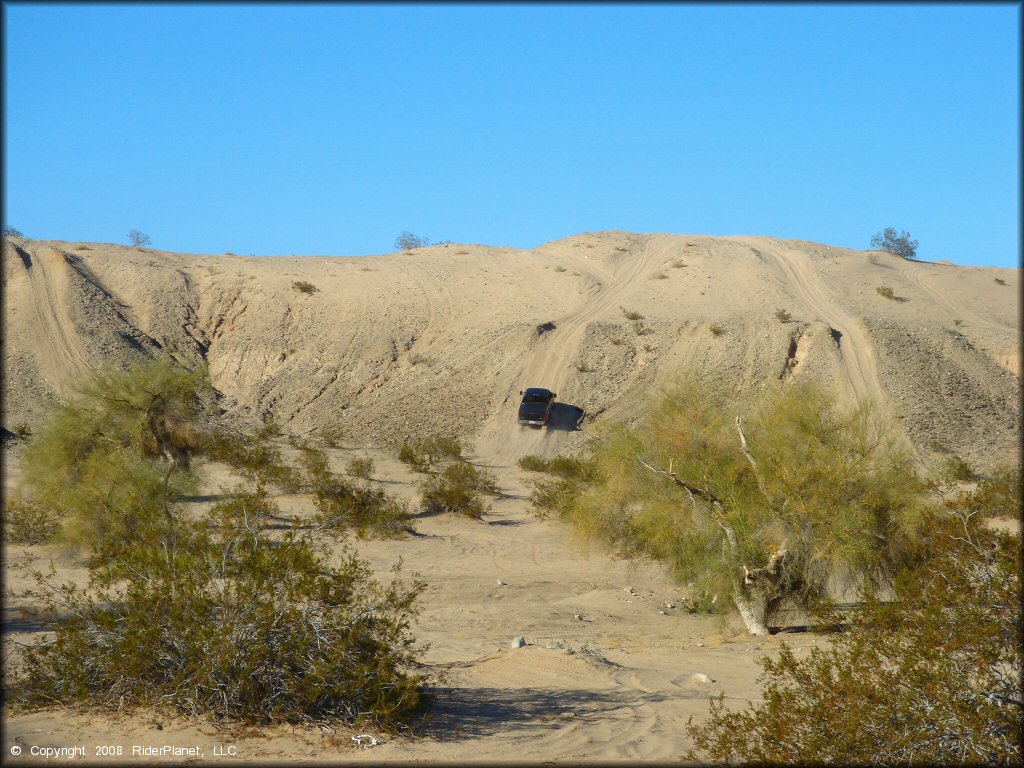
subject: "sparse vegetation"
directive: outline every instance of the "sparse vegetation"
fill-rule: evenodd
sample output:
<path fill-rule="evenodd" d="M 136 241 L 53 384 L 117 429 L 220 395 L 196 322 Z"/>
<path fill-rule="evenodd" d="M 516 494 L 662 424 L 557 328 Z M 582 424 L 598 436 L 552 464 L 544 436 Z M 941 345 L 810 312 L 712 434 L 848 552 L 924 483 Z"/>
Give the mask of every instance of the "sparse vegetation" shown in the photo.
<path fill-rule="evenodd" d="M 372 459 L 368 458 L 353 458 L 346 464 L 346 473 L 351 477 L 364 480 L 370 480 L 372 475 L 374 464 Z"/>
<path fill-rule="evenodd" d="M 953 320 L 954 325 L 958 327 L 962 325 L 962 319 L 958 318 L 957 318 Z"/>
<path fill-rule="evenodd" d="M 422 583 L 378 585 L 368 566 L 345 550 L 338 567 L 325 560 L 315 538 L 343 515 L 347 528 L 377 531 L 386 517 L 402 518 L 405 509 L 378 493 L 337 483 L 316 453 L 306 465 L 321 509 L 320 525 L 266 535 L 282 517 L 260 481 L 262 468 L 278 460 L 261 447 L 275 429 L 271 422 L 258 432 L 256 442 L 208 428 L 210 387 L 203 370 L 189 372 L 164 359 L 123 370 L 107 370 L 82 383 L 78 392 L 51 414 L 30 442 L 22 462 L 29 499 L 6 508 L 5 533 L 23 541 L 43 541 L 60 523 L 63 536 L 91 550 L 89 587 L 55 583 L 55 571 L 29 570 L 36 586 L 16 596 L 42 607 L 33 611 L 53 632 L 25 650 L 11 690 L 15 700 L 25 706 L 80 703 L 120 709 L 137 705 L 172 706 L 192 716 L 208 714 L 249 723 L 316 722 L 401 728 L 423 708 L 423 677 L 415 673 L 418 652 L 408 631 Z M 204 518 L 185 517 L 178 502 L 195 484 L 189 468 L 192 458 L 213 453 L 250 469 L 257 482 L 255 490 L 237 489 L 221 499 Z"/>
<path fill-rule="evenodd" d="M 557 272 L 566 272 L 567 270 L 564 266 L 560 265 L 558 265 L 554 267 L 554 271 Z"/>
<path fill-rule="evenodd" d="M 127 235 L 130 245 L 134 247 L 139 247 L 149 245 L 151 244 L 151 238 L 146 234 L 136 229 L 131 229 Z"/>
<path fill-rule="evenodd" d="M 23 595 L 42 605 L 41 618 L 53 623 L 55 636 L 25 649 L 23 672 L 13 683 L 15 699 L 26 705 L 78 704 L 120 709 L 140 705 L 170 705 L 191 716 L 208 714 L 252 724 L 315 722 L 400 728 L 423 708 L 422 677 L 415 673 L 418 652 L 408 630 L 423 583 L 394 581 L 386 587 L 374 581 L 369 566 L 345 550 L 338 566 L 330 565 L 318 551 L 310 532 L 289 531 L 274 540 L 262 533 L 263 523 L 277 516 L 276 508 L 263 491 L 235 494 L 215 505 L 207 522 L 175 517 L 123 552 L 117 562 L 93 569 L 89 593 L 72 585 L 53 584 L 54 572 L 34 572 L 37 586 Z"/>
<path fill-rule="evenodd" d="M 583 373 L 593 372 L 594 369 L 587 363 L 583 361 L 576 361 L 575 368 L 578 372 Z"/>
<path fill-rule="evenodd" d="M 889 227 L 874 235 L 870 242 L 873 247 L 909 260 L 915 258 L 918 245 L 917 241 L 911 239 L 909 232 L 904 231 L 897 234 L 895 228 Z"/>
<path fill-rule="evenodd" d="M 487 510 L 480 494 L 496 496 L 500 495 L 496 480 L 493 475 L 466 462 L 455 462 L 447 465 L 440 473 L 425 480 L 421 485 L 421 504 L 424 511 L 431 514 L 445 512 L 460 514 L 479 520 Z"/>
<path fill-rule="evenodd" d="M 9 225 L 4 225 L 2 232 L 2 237 L 16 237 L 23 238 L 24 236 L 22 232 L 14 227 Z"/>
<path fill-rule="evenodd" d="M 726 331 L 725 327 L 719 324 L 712 324 L 709 326 L 709 330 L 712 335 L 717 337 L 725 333 Z"/>
<path fill-rule="evenodd" d="M 872 264 L 875 265 L 879 264 L 879 259 L 877 253 L 869 253 L 867 256 L 868 261 Z"/>
<path fill-rule="evenodd" d="M 654 331 L 643 322 L 640 320 L 634 320 L 632 324 L 635 334 L 639 336 L 651 335 Z"/>
<path fill-rule="evenodd" d="M 997 277 L 995 279 L 994 277 L 994 282 L 998 284 L 1004 286 L 1008 284 L 1006 282 L 1003 278 Z"/>
<path fill-rule="evenodd" d="M 678 269 L 683 268 L 687 266 L 682 259 L 674 259 L 669 262 L 669 267 Z"/>
<path fill-rule="evenodd" d="M 61 528 L 63 518 L 59 511 L 51 507 L 17 498 L 7 498 L 4 503 L 4 537 L 7 542 L 17 544 L 37 544 L 51 541 Z"/>
<path fill-rule="evenodd" d="M 651 273 L 651 279 L 661 280 L 669 278 L 664 272 L 659 272 Z"/>
<path fill-rule="evenodd" d="M 636 321 L 644 319 L 644 317 L 641 313 L 625 309 L 624 307 L 620 307 L 626 319 L 633 321 Z"/>
<path fill-rule="evenodd" d="M 786 310 L 782 308 L 776 310 L 775 316 L 776 316 L 780 323 L 789 323 L 792 319 L 792 315 Z"/>
<path fill-rule="evenodd" d="M 436 436 L 411 443 L 407 442 L 403 443 L 399 451 L 399 460 L 407 464 L 415 471 L 423 473 L 429 473 L 445 459 L 462 459 L 462 445 L 457 439 L 445 436 Z"/>
<path fill-rule="evenodd" d="M 292 288 L 295 290 L 305 294 L 311 294 L 317 292 L 319 289 L 311 283 L 307 281 L 293 281 Z"/>
<path fill-rule="evenodd" d="M 711 716 L 704 725 L 686 727 L 695 745 L 686 760 L 765 764 L 957 765 L 1020 765 L 1022 709 L 1020 687 L 1022 634 L 1020 537 L 989 530 L 984 524 L 986 500 L 973 493 L 949 500 L 939 520 L 922 532 L 924 556 L 895 579 L 895 600 L 883 604 L 868 594 L 851 630 L 834 635 L 825 649 L 816 648 L 800 661 L 784 643 L 777 661 L 762 657 L 762 702 L 741 711 L 728 711 L 722 698 L 711 704 Z M 834 616 L 825 621 L 842 622 L 844 617 Z M 1018 485 L 1015 510 L 1021 502 Z"/>
<path fill-rule="evenodd" d="M 893 300 L 895 299 L 893 288 L 889 286 L 878 286 L 875 291 L 880 295 L 888 299 Z"/>
<path fill-rule="evenodd" d="M 428 246 L 431 244 L 428 238 L 418 236 L 408 231 L 403 231 L 396 239 L 394 245 L 395 249 L 405 251 Z"/>

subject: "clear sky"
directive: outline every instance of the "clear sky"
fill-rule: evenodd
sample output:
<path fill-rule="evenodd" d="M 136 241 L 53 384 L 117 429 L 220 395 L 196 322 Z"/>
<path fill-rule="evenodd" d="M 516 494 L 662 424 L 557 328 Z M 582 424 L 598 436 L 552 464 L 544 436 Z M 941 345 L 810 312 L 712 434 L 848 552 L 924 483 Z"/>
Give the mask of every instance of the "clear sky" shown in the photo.
<path fill-rule="evenodd" d="M 579 232 L 609 229 L 719 235 L 767 235 L 862 249 L 886 225 L 909 231 L 920 243 L 919 258 L 1015 267 L 1020 248 L 1020 5 L 415 5 L 57 5 L 4 3 L 5 222 L 36 239 L 125 242 L 129 229 L 144 230 L 158 249 L 199 253 L 355 255 L 388 252 L 403 229 L 431 239 L 528 248 Z"/>

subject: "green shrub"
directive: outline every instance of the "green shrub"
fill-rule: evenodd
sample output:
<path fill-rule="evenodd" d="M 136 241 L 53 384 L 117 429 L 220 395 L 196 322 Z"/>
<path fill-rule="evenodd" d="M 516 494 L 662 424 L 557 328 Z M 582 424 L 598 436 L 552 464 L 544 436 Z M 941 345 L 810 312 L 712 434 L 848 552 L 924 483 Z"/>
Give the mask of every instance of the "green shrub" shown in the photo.
<path fill-rule="evenodd" d="M 888 299 L 893 300 L 895 299 L 893 288 L 889 286 L 880 286 L 876 288 L 876 292 L 880 295 Z"/>
<path fill-rule="evenodd" d="M 4 537 L 7 542 L 18 544 L 37 544 L 50 541 L 61 528 L 63 517 L 58 511 L 30 501 L 13 498 L 4 500 Z"/>
<path fill-rule="evenodd" d="M 907 259 L 915 259 L 918 242 L 911 239 L 910 233 L 905 231 L 898 234 L 894 228 L 890 227 L 874 235 L 871 240 L 871 246 Z"/>
<path fill-rule="evenodd" d="M 288 492 L 297 492 L 301 487 L 301 479 L 296 471 L 284 461 L 280 448 L 270 441 L 270 436 L 275 434 L 275 425 L 270 423 L 255 431 L 248 431 L 237 428 L 217 427 L 209 432 L 203 445 L 205 455 L 209 458 L 229 465 L 249 481 L 267 483 L 277 486 Z"/>
<path fill-rule="evenodd" d="M 318 511 L 316 522 L 320 529 L 339 533 L 353 529 L 359 538 L 372 537 L 394 538 L 401 536 L 407 531 L 409 515 L 407 506 L 403 501 L 395 499 L 382 490 L 353 484 L 335 475 L 330 471 L 327 456 L 322 450 L 308 446 L 301 446 L 300 460 L 314 496 L 314 505 Z M 358 462 L 368 462 L 372 468 L 372 460 L 354 459 Z"/>
<path fill-rule="evenodd" d="M 719 607 L 735 606 L 753 634 L 766 634 L 768 619 L 785 605 L 812 609 L 828 599 L 828 585 L 836 583 L 884 583 L 898 565 L 916 556 L 917 534 L 926 517 L 921 484 L 915 477 L 911 458 L 897 438 L 893 426 L 865 405 L 850 411 L 840 409 L 830 396 L 804 381 L 774 388 L 752 403 L 735 400 L 692 379 L 682 381 L 653 408 L 647 421 L 636 428 L 608 427 L 594 438 L 588 480 L 564 479 L 540 485 L 533 501 L 542 515 L 553 512 L 571 524 L 580 536 L 601 542 L 622 556 L 661 559 L 678 580 L 724 598 Z M 737 418 L 742 414 L 750 418 L 744 433 Z"/>
<path fill-rule="evenodd" d="M 416 472 L 429 473 L 439 464 L 446 459 L 461 459 L 463 450 L 459 441 L 454 438 L 443 436 L 437 436 L 410 443 L 404 441 L 399 451 L 399 460 L 407 464 Z"/>
<path fill-rule="evenodd" d="M 620 307 L 627 320 L 634 321 L 645 319 L 641 313 L 625 309 L 624 307 Z"/>
<path fill-rule="evenodd" d="M 424 481 L 421 485 L 421 505 L 425 513 L 432 514 L 444 512 L 453 512 L 477 519 L 481 518 L 486 510 L 481 493 L 496 496 L 501 494 L 493 475 L 464 462 L 456 462 L 448 465 L 438 474 Z"/>
<path fill-rule="evenodd" d="M 297 291 L 306 294 L 311 294 L 317 292 L 319 289 L 311 283 L 307 281 L 293 281 L 292 288 Z"/>
<path fill-rule="evenodd" d="M 943 464 L 941 470 L 941 475 L 947 479 L 964 482 L 971 481 L 977 479 L 977 475 L 967 462 L 963 458 L 958 455 L 952 455 L 947 458 Z"/>
<path fill-rule="evenodd" d="M 792 316 L 786 309 L 780 308 L 776 310 L 775 317 L 782 323 L 787 323 L 792 320 Z"/>
<path fill-rule="evenodd" d="M 95 570 L 89 595 L 73 585 L 54 586 L 51 573 L 36 572 L 37 586 L 27 594 L 43 606 L 43 619 L 65 618 L 54 626 L 54 637 L 27 648 L 12 690 L 17 701 L 28 705 L 77 704 L 119 708 L 140 705 L 170 705 L 190 716 L 210 715 L 251 724 L 320 722 L 397 729 L 409 723 L 424 707 L 424 677 L 416 673 L 418 649 L 408 631 L 422 582 L 379 584 L 372 577 L 370 566 L 345 550 L 339 565 L 332 566 L 319 554 L 310 535 L 289 531 L 276 541 L 261 533 L 261 521 L 277 511 L 262 491 L 232 496 L 214 506 L 210 523 L 180 519 L 122 554 L 116 566 Z"/>
<path fill-rule="evenodd" d="M 709 330 L 713 336 L 719 336 L 725 333 L 726 331 L 725 327 L 719 324 L 713 324 L 709 326 Z"/>
<path fill-rule="evenodd" d="M 995 279 L 994 277 L 994 282 L 998 284 L 1003 286 L 1007 285 L 1006 281 L 1002 278 L 996 277 Z"/>
<path fill-rule="evenodd" d="M 353 458 L 346 464 L 346 471 L 348 475 L 354 478 L 365 480 L 370 480 L 372 475 L 374 463 L 372 459 L 368 458 Z"/>
<path fill-rule="evenodd" d="M 943 518 L 927 531 L 924 557 L 897 577 L 894 601 L 885 604 L 867 596 L 852 628 L 831 637 L 828 648 L 816 648 L 800 661 L 784 643 L 777 661 L 762 657 L 762 701 L 741 711 L 727 710 L 723 696 L 711 704 L 711 716 L 702 726 L 686 726 L 695 746 L 684 759 L 702 762 L 769 764 L 926 765 L 1020 765 L 1022 720 L 1020 679 L 1022 638 L 1020 537 L 989 530 L 972 510 L 978 499 L 963 498 L 948 506 Z M 826 620 L 838 624 L 844 617 L 836 616 Z"/>

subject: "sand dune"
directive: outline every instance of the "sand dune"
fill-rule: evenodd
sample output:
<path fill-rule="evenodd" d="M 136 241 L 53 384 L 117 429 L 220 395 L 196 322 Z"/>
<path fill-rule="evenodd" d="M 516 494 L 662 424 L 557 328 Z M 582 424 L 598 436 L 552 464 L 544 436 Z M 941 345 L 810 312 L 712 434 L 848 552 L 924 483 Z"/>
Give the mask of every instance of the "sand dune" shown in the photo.
<path fill-rule="evenodd" d="M 233 746 L 242 760 L 412 761 L 675 760 L 689 746 L 684 723 L 705 718 L 710 695 L 739 705 L 758 696 L 756 655 L 775 653 L 784 639 L 802 655 L 823 638 L 797 630 L 761 639 L 748 636 L 739 621 L 690 615 L 680 601 L 689 593 L 655 565 L 630 563 L 579 547 L 561 524 L 532 516 L 527 473 L 515 466 L 520 455 L 577 451 L 597 423 L 638 418 L 644 401 L 683 368 L 697 371 L 710 386 L 743 386 L 754 392 L 781 379 L 807 377 L 834 389 L 843 400 L 872 397 L 900 421 L 923 460 L 954 451 L 980 469 L 1015 460 L 1019 441 L 1019 270 L 962 267 L 914 262 L 800 241 L 606 232 L 574 236 L 527 251 L 472 245 L 441 246 L 373 257 L 244 257 L 180 254 L 94 243 L 5 240 L 4 428 L 32 423 L 90 367 L 165 352 L 192 366 L 204 360 L 228 407 L 240 417 L 276 419 L 293 435 L 337 434 L 345 446 L 329 451 L 335 471 L 353 456 L 374 458 L 374 482 L 415 504 L 418 478 L 394 457 L 401 439 L 447 432 L 473 445 L 473 460 L 492 467 L 504 492 L 481 521 L 439 516 L 416 519 L 417 537 L 357 544 L 383 579 L 399 557 L 428 584 L 415 630 L 431 672 L 443 674 L 432 719 L 419 738 L 385 738 L 373 748 L 359 748 L 348 733 L 282 727 L 223 733 L 212 724 L 155 713 L 107 714 L 61 710 L 8 716 L 2 748 L 83 744 L 91 761 L 97 746 L 199 745 L 213 762 L 213 746 Z M 519 390 L 529 385 L 554 388 L 569 420 L 541 431 L 514 423 Z M 85 581 L 80 561 L 50 545 L 24 548 L 34 563 L 54 559 L 61 578 Z M 223 466 L 203 466 L 205 492 L 214 493 L 232 479 Z M 40 631 L 6 615 L 8 639 L 29 640 Z M 9 587 L 22 587 L 24 576 L 10 567 L 23 549 L 5 546 Z M 308 497 L 278 495 L 286 514 L 311 511 Z M 5 488 L 18 487 L 17 452 L 5 463 Z M 318 289 L 306 295 L 292 285 L 306 280 Z M 877 293 L 879 285 L 893 288 L 893 300 Z M 509 647 L 518 634 L 527 646 Z"/>
<path fill-rule="evenodd" d="M 504 467 L 530 451 L 549 455 L 579 447 L 582 432 L 521 430 L 513 422 L 518 391 L 527 386 L 547 386 L 588 425 L 605 418 L 632 418 L 643 399 L 683 367 L 696 370 L 712 384 L 756 388 L 785 376 L 815 378 L 847 399 L 870 397 L 903 419 L 910 438 L 924 456 L 953 451 L 980 468 L 1015 457 L 1019 435 L 1018 270 L 937 265 L 851 250 L 764 237 L 711 237 L 603 232 L 575 236 L 527 250 L 453 244 L 373 257 L 254 257 L 186 255 L 103 244 L 5 240 L 5 428 L 37 419 L 46 402 L 87 369 L 109 359 L 124 361 L 162 350 L 191 365 L 206 359 L 214 384 L 241 415 L 277 419 L 287 432 L 306 435 L 332 431 L 352 445 L 392 447 L 408 437 L 444 432 L 475 443 L 481 458 Z M 317 290 L 309 295 L 293 289 L 296 281 L 310 282 Z M 789 323 L 775 318 L 779 308 L 792 314 Z M 882 286 L 893 288 L 893 300 L 876 292 Z"/>

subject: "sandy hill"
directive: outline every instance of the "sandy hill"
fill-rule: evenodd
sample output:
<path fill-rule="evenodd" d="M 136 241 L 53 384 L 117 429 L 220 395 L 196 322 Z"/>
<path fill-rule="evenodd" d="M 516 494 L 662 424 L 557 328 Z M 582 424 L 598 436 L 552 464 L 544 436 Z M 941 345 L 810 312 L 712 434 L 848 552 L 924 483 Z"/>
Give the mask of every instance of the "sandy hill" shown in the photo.
<path fill-rule="evenodd" d="M 277 420 L 288 433 L 333 433 L 351 445 L 390 447 L 407 437 L 442 432 L 459 435 L 499 465 L 526 453 L 552 454 L 575 449 L 594 420 L 635 417 L 639 402 L 680 369 L 694 368 L 712 385 L 741 385 L 756 389 L 781 378 L 809 377 L 836 388 L 843 398 L 874 397 L 899 418 L 922 457 L 950 450 L 980 469 L 1015 459 L 1020 436 L 1019 270 L 906 261 L 890 255 L 766 237 L 719 237 L 598 232 L 569 237 L 528 250 L 472 245 L 446 245 L 370 257 L 250 257 L 182 254 L 107 244 L 5 239 L 3 247 L 4 315 L 4 428 L 32 423 L 85 372 L 106 360 L 125 361 L 163 351 L 191 365 L 207 360 L 213 383 L 238 413 Z M 519 390 L 527 386 L 551 387 L 571 414 L 583 414 L 581 429 L 528 430 L 514 424 Z M 316 288 L 307 294 L 294 286 L 303 280 Z"/>

